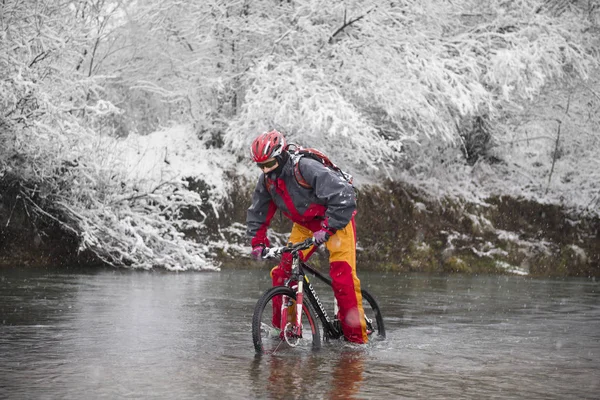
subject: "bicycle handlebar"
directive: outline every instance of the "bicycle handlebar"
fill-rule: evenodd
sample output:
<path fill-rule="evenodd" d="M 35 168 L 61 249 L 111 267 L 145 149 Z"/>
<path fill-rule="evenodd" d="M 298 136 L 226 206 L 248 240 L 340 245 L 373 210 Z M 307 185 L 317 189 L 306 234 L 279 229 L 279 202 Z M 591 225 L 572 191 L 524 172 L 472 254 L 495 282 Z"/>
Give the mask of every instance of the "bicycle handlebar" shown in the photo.
<path fill-rule="evenodd" d="M 277 257 L 284 253 L 296 253 L 302 250 L 307 249 L 314 244 L 314 239 L 311 237 L 302 242 L 299 242 L 295 244 L 291 244 L 284 246 L 278 247 L 266 248 L 263 256 L 261 257 L 264 259 L 268 259 Z"/>

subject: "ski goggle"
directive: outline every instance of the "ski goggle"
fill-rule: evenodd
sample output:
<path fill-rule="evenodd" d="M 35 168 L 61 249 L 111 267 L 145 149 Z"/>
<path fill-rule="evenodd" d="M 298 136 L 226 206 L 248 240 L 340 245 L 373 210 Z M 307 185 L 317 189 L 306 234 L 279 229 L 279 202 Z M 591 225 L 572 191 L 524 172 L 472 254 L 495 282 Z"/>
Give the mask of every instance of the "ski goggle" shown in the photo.
<path fill-rule="evenodd" d="M 275 159 L 271 159 L 273 160 L 266 161 L 262 163 L 256 163 L 257 165 L 260 169 L 270 168 L 276 165 L 277 164 L 277 160 Z"/>

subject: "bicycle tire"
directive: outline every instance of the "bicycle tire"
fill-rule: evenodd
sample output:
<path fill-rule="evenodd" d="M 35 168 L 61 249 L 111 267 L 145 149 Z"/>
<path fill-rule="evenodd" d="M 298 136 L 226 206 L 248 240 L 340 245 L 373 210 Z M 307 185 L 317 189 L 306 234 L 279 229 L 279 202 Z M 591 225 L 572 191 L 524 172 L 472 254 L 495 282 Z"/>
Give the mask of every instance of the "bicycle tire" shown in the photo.
<path fill-rule="evenodd" d="M 364 289 L 361 290 L 363 300 L 367 302 L 371 310 L 366 309 L 363 301 L 363 308 L 365 313 L 365 317 L 372 319 L 374 318 L 376 323 L 373 327 L 374 331 L 377 335 L 378 339 L 385 339 L 386 335 L 385 328 L 381 311 L 379 306 L 374 296 Z"/>
<path fill-rule="evenodd" d="M 265 343 L 264 318 L 268 320 L 272 313 L 272 301 L 274 297 L 284 295 L 296 299 L 296 294 L 291 288 L 284 286 L 277 286 L 268 290 L 260 297 L 255 306 L 252 323 L 252 329 L 253 341 L 255 349 L 258 354 L 271 353 L 279 349 L 281 344 L 286 341 L 278 337 L 279 343 L 277 343 L 277 338 L 266 346 Z M 304 297 L 303 302 L 303 332 L 311 337 L 306 340 L 311 342 L 313 350 L 319 348 L 321 344 L 320 333 L 320 328 L 318 319 L 307 297 Z M 310 327 L 310 334 L 304 329 Z M 307 324 L 305 328 L 304 324 Z"/>

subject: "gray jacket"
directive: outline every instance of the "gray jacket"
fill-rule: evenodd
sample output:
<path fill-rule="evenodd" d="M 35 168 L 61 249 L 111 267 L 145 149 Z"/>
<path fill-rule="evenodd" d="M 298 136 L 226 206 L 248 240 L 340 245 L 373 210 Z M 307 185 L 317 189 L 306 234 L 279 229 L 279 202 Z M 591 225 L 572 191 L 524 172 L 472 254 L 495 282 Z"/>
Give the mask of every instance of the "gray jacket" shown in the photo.
<path fill-rule="evenodd" d="M 252 238 L 252 246 L 263 244 L 268 246 L 266 232 L 272 218 L 278 209 L 291 220 L 309 229 L 314 232 L 324 227 L 334 231 L 345 227 L 356 213 L 356 200 L 353 187 L 335 171 L 327 167 L 318 161 L 307 157 L 301 157 L 297 159 L 290 157 L 282 169 L 278 177 L 261 174 L 252 197 L 252 203 L 247 212 L 247 235 Z M 297 182 L 294 172 L 294 162 L 299 162 L 298 166 L 302 176 L 310 184 L 311 188 L 304 188 Z"/>

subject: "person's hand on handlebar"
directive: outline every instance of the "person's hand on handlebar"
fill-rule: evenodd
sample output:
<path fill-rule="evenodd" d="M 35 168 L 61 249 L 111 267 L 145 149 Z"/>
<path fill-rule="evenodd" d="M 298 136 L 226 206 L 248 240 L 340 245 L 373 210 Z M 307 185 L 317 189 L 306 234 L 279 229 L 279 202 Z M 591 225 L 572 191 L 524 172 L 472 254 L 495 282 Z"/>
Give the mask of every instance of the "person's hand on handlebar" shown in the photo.
<path fill-rule="evenodd" d="M 264 260 L 274 258 L 280 255 L 281 253 L 281 248 L 265 248 L 265 251 L 264 251 L 262 256 Z"/>
<path fill-rule="evenodd" d="M 259 245 L 254 247 L 251 253 L 252 259 L 256 261 L 264 261 L 268 259 L 278 257 L 281 253 L 281 248 L 274 247 L 274 248 L 267 247 L 263 245 Z"/>
<path fill-rule="evenodd" d="M 316 246 L 319 246 L 325 243 L 329 240 L 329 238 L 335 234 L 335 230 L 330 229 L 326 228 L 323 228 L 313 234 L 313 240 Z"/>
<path fill-rule="evenodd" d="M 263 245 L 258 245 L 254 247 L 253 248 L 251 252 L 251 258 L 256 261 L 260 261 L 264 260 L 264 256 L 266 252 L 267 248 Z"/>
<path fill-rule="evenodd" d="M 304 241 L 295 244 L 291 244 L 291 243 L 286 246 L 278 247 L 267 247 L 263 244 L 253 247 L 251 254 L 252 259 L 259 261 L 263 261 L 267 259 L 275 258 L 281 256 L 282 253 L 293 252 L 297 252 L 306 249 L 315 244 L 314 238 L 310 237 Z"/>

